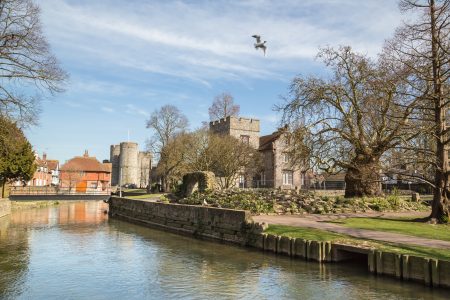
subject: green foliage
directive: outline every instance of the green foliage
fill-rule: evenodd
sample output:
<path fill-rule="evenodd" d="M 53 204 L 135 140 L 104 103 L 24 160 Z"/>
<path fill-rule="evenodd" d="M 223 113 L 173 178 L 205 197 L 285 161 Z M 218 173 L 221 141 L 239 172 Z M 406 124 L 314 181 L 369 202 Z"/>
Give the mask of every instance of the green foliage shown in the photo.
<path fill-rule="evenodd" d="M 194 205 L 201 205 L 205 202 L 211 205 L 224 208 L 248 210 L 253 213 L 269 213 L 274 212 L 274 201 L 268 201 L 264 198 L 257 192 L 248 191 L 244 191 L 237 193 L 229 192 L 231 193 L 225 193 L 217 194 L 211 191 L 207 191 L 204 193 L 200 193 L 197 191 L 190 196 L 184 199 L 182 203 Z"/>
<path fill-rule="evenodd" d="M 17 180 L 26 181 L 31 179 L 36 169 L 35 158 L 31 145 L 24 135 L 21 129 L 13 122 L 4 117 L 0 117 L 0 180 L 4 182 Z"/>
<path fill-rule="evenodd" d="M 362 198 L 345 198 L 342 196 L 316 196 L 312 193 L 304 192 L 292 192 L 270 189 L 262 189 L 246 190 L 232 189 L 234 190 L 216 191 L 206 191 L 203 193 L 196 192 L 190 196 L 179 201 L 182 203 L 196 205 L 203 205 L 206 201 L 207 205 L 226 208 L 250 210 L 253 214 L 268 213 L 291 214 L 297 214 L 306 212 L 315 214 L 338 213 L 352 213 L 372 211 L 422 211 L 420 210 L 430 209 L 421 202 L 413 202 L 401 197 L 393 195 L 386 197 Z"/>

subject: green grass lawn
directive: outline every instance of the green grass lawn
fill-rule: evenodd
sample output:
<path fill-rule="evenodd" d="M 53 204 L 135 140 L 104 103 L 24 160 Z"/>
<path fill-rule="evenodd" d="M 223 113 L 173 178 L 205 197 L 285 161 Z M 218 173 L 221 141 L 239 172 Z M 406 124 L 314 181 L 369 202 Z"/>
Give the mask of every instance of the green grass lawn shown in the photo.
<path fill-rule="evenodd" d="M 121 191 L 126 192 L 141 193 L 147 193 L 147 190 L 145 189 L 126 189 L 126 188 Z"/>
<path fill-rule="evenodd" d="M 392 232 L 426 238 L 450 241 L 450 225 L 446 224 L 440 224 L 434 225 L 421 222 L 417 222 L 410 218 L 395 218 L 390 219 L 384 218 L 349 218 L 347 219 L 337 220 L 332 222 L 342 225 L 346 227 L 381 231 Z"/>
<path fill-rule="evenodd" d="M 153 194 L 145 194 L 134 196 L 126 196 L 126 198 L 135 199 L 142 199 L 155 198 L 159 198 L 165 194 L 155 193 Z"/>
<path fill-rule="evenodd" d="M 358 239 L 350 236 L 340 234 L 322 230 L 310 228 L 279 225 L 269 225 L 269 229 L 266 229 L 265 233 L 283 236 L 288 236 L 294 238 L 302 238 L 307 240 L 324 241 L 339 242 L 352 245 L 358 245 L 377 249 L 383 251 L 387 251 L 401 254 L 405 254 L 446 260 L 450 260 L 450 250 L 417 246 L 412 245 L 398 244 L 369 240 Z"/>

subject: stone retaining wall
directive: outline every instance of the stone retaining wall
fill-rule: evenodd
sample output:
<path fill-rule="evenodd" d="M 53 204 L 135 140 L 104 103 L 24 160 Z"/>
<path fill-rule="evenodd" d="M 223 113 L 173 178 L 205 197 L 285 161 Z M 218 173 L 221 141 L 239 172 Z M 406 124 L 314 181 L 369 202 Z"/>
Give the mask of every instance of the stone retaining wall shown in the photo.
<path fill-rule="evenodd" d="M 0 218 L 4 216 L 9 215 L 11 211 L 11 204 L 9 200 L 9 199 L 0 198 Z"/>
<path fill-rule="evenodd" d="M 338 262 L 348 260 L 354 260 L 356 256 L 362 259 L 366 259 L 369 272 L 379 275 L 386 275 L 396 277 L 400 279 L 417 281 L 435 287 L 445 287 L 450 288 L 450 262 L 446 261 L 379 251 L 373 249 L 324 241 L 314 241 L 262 233 L 265 226 L 253 222 L 249 212 L 241 210 L 233 210 L 189 205 L 157 203 L 116 197 L 111 197 L 109 201 L 109 216 L 165 230 L 223 242 L 227 242 L 256 248 L 265 251 L 302 259 L 319 262 Z"/>
<path fill-rule="evenodd" d="M 247 245 L 253 247 L 266 251 L 317 262 L 336 262 L 354 259 L 354 254 L 362 254 L 367 256 L 367 264 L 369 272 L 379 275 L 386 275 L 396 277 L 400 279 L 420 282 L 433 287 L 443 287 L 450 288 L 450 261 L 439 260 L 422 257 L 386 252 L 378 251 L 372 249 L 349 245 L 345 245 L 337 243 L 305 240 L 300 238 L 292 238 L 267 234 L 258 234 L 259 237 L 255 237 L 247 242 Z"/>
<path fill-rule="evenodd" d="M 263 232 L 263 227 L 252 221 L 249 211 L 215 208 L 187 205 L 158 203 L 139 200 L 115 197 L 111 197 L 109 201 L 109 215 L 112 217 L 134 222 L 149 226 L 183 234 L 192 235 L 202 238 L 244 245 L 246 244 L 250 234 L 255 234 Z"/>

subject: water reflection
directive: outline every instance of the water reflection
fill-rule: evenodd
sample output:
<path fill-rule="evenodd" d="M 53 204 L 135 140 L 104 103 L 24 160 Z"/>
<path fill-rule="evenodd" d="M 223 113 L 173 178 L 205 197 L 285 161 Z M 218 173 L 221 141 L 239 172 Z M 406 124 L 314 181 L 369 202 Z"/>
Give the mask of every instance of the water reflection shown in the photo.
<path fill-rule="evenodd" d="M 105 204 L 101 202 L 81 202 L 40 209 L 15 211 L 9 219 L 0 220 L 0 298 L 39 299 L 55 298 L 74 299 L 162 299 L 184 298 L 189 299 L 237 299 L 380 299 L 446 299 L 444 291 L 433 291 L 423 286 L 372 276 L 359 267 L 332 264 L 322 265 L 281 257 L 241 248 L 196 240 L 114 220 L 108 220 L 104 214 Z"/>

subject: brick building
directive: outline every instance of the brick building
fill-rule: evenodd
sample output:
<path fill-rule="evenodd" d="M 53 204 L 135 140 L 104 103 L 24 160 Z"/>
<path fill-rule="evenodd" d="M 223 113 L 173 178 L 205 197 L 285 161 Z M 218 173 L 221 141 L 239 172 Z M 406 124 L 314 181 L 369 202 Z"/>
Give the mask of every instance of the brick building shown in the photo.
<path fill-rule="evenodd" d="M 289 158 L 286 152 L 288 146 L 282 129 L 269 135 L 260 136 L 260 121 L 256 119 L 230 116 L 219 120 L 210 122 L 210 131 L 217 134 L 225 134 L 233 136 L 250 145 L 262 153 L 263 157 L 263 172 L 254 178 L 247 178 L 243 175 L 240 175 L 236 186 L 243 187 L 265 187 L 270 188 L 299 189 L 309 184 L 308 178 L 297 168 L 293 168 L 289 162 Z"/>
<path fill-rule="evenodd" d="M 40 187 L 41 186 L 55 186 L 59 184 L 59 160 L 51 160 L 47 159 L 46 153 L 43 153 L 42 158 L 36 153 L 35 156 L 36 171 L 33 175 L 33 178 L 26 183 L 26 186 Z M 19 181 L 13 183 L 13 186 L 21 186 L 24 184 Z"/>
<path fill-rule="evenodd" d="M 112 168 L 111 163 L 101 163 L 94 157 L 89 157 L 87 150 L 83 156 L 77 156 L 69 160 L 63 165 L 61 166 L 60 173 L 60 187 L 68 189 L 72 192 L 82 193 L 97 192 L 109 192 L 111 185 L 111 170 Z"/>

